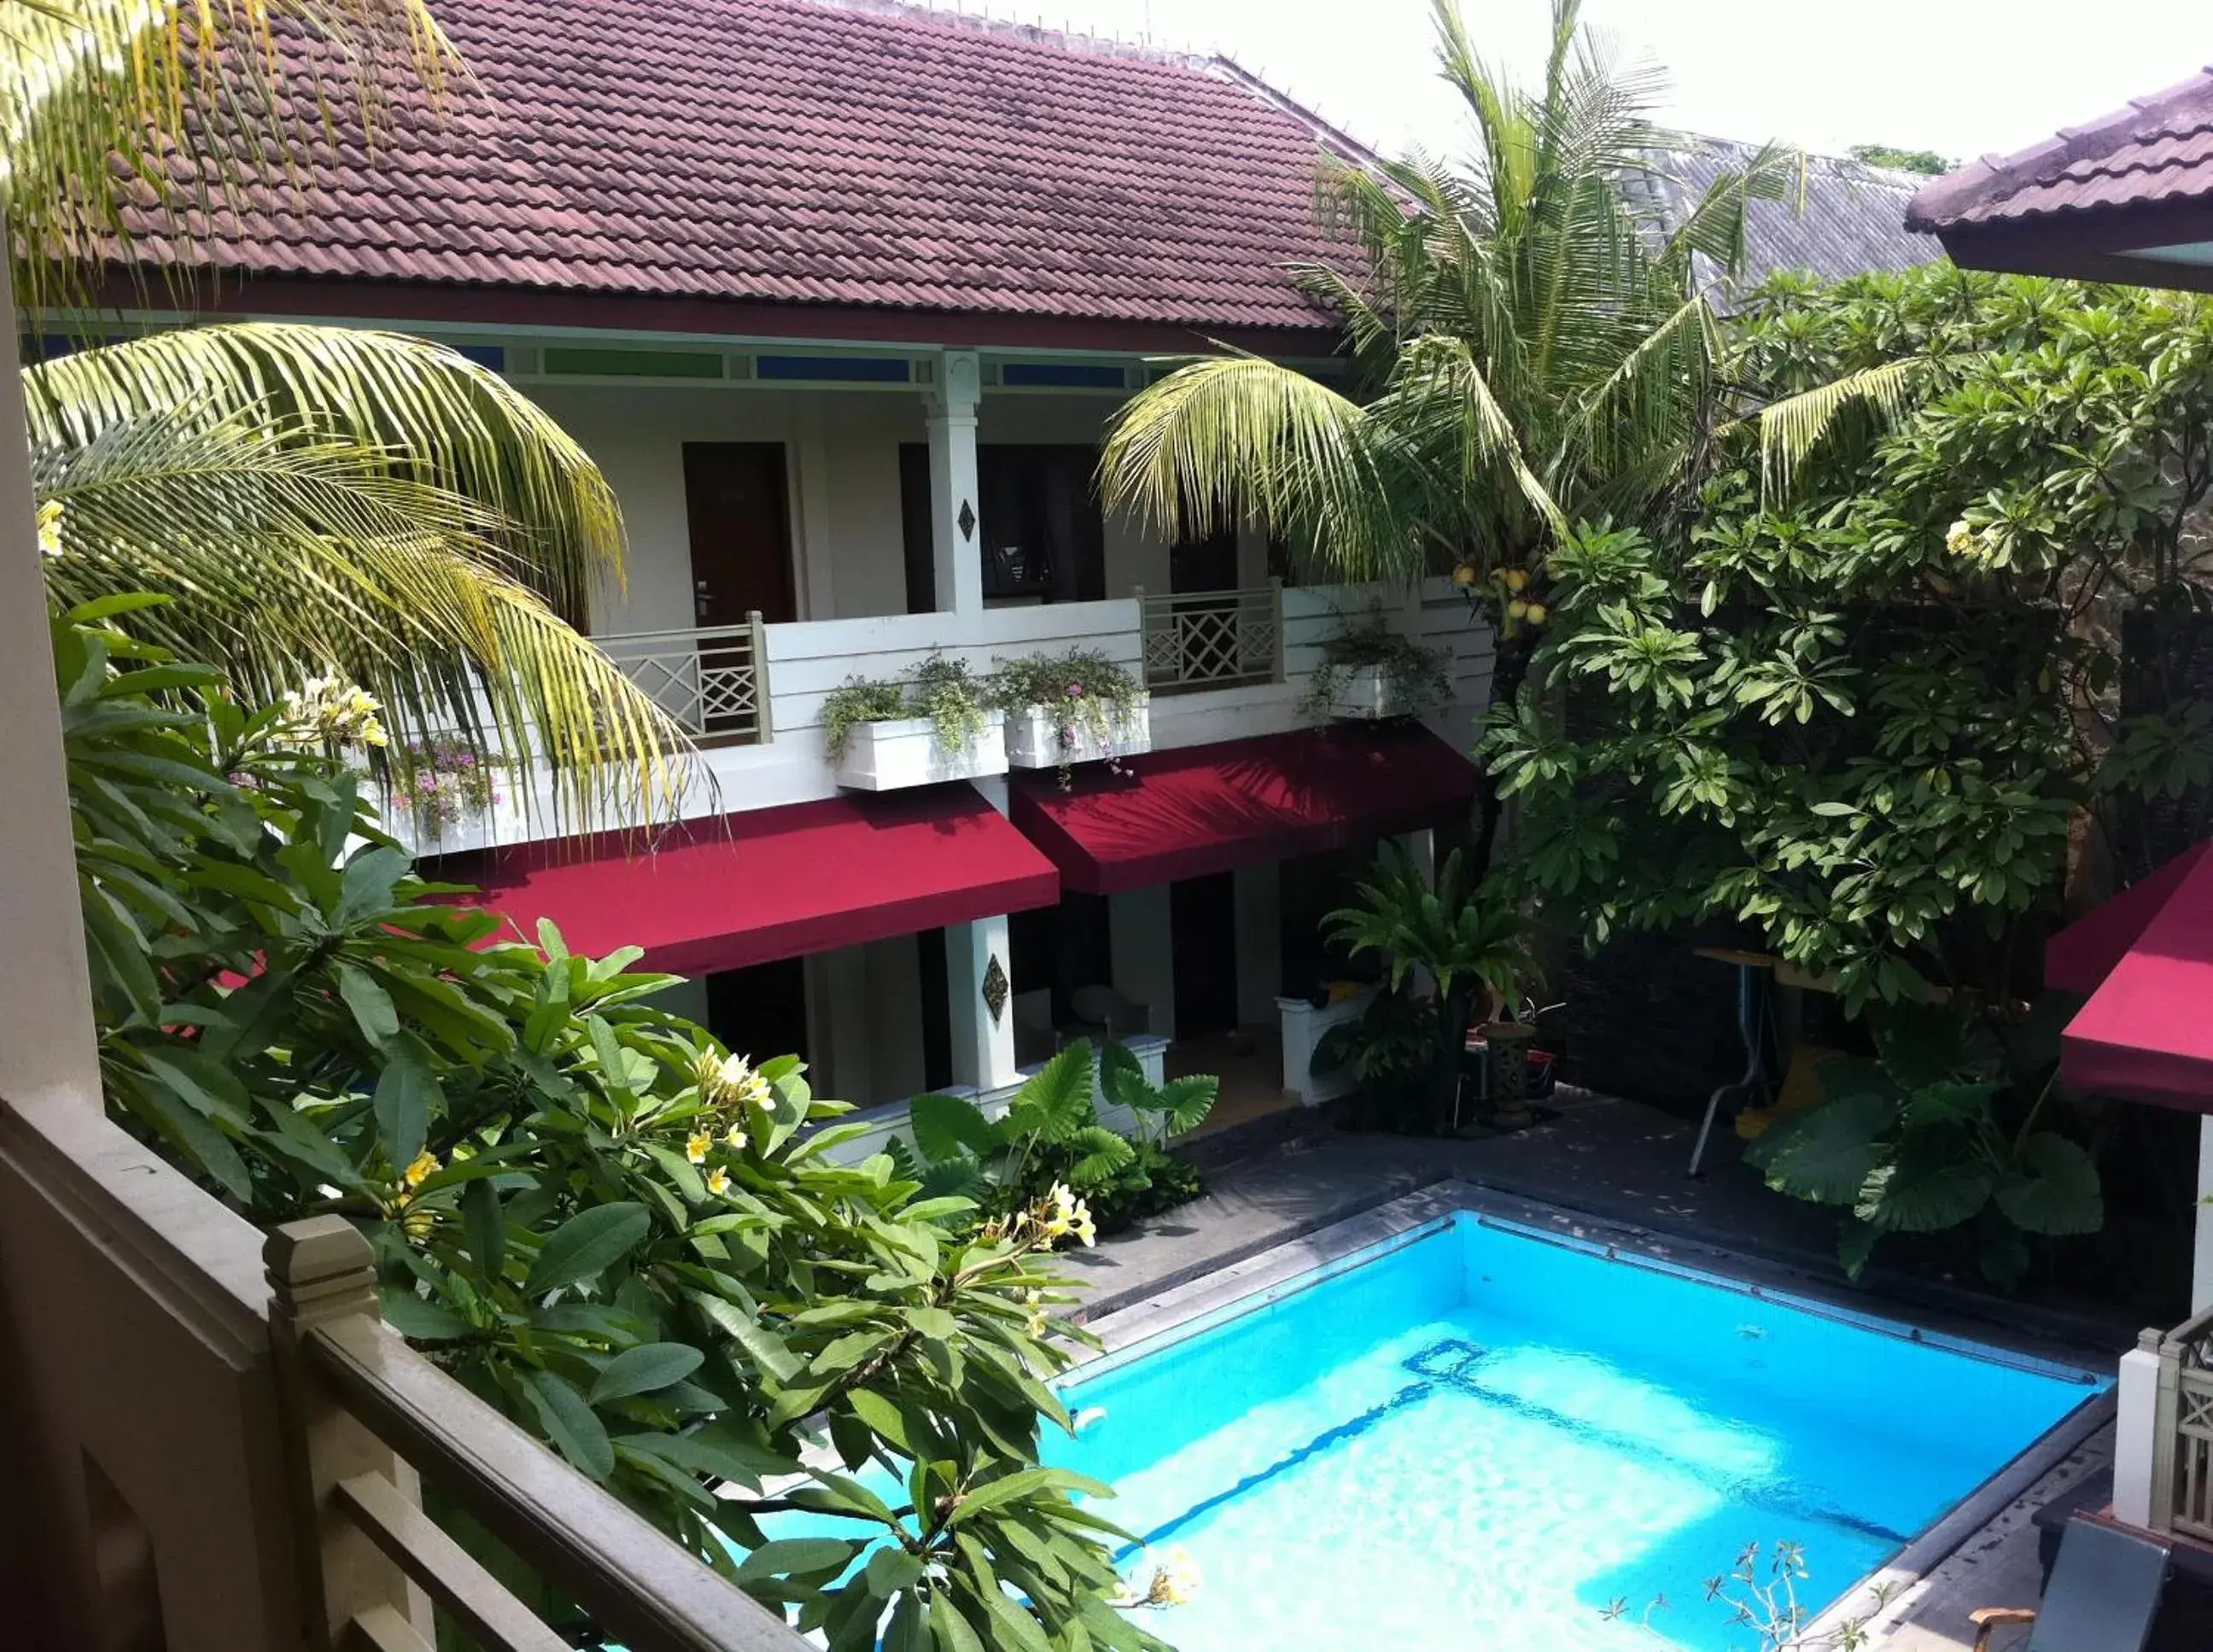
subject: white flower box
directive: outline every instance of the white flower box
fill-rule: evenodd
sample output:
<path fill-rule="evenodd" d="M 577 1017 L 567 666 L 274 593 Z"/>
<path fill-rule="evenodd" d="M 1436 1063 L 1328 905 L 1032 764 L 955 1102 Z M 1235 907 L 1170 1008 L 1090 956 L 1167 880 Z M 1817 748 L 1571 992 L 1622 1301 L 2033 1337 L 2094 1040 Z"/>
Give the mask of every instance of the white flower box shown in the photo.
<path fill-rule="evenodd" d="M 1082 720 L 1070 717 L 1064 724 L 1051 707 L 1033 705 L 1014 716 L 1006 728 L 1006 758 L 1011 767 L 1033 770 L 1137 755 L 1151 750 L 1149 701 L 1141 699 L 1125 714 L 1113 722 L 1111 740 L 1100 741 Z M 1064 725 L 1074 731 L 1074 742 L 1064 748 L 1059 734 Z"/>
<path fill-rule="evenodd" d="M 850 729 L 845 750 L 836 768 L 837 783 L 850 789 L 882 791 L 1005 773 L 1008 763 L 1003 713 L 985 712 L 983 728 L 964 749 L 948 749 L 940 745 L 932 720 L 920 717 L 858 723 Z"/>
<path fill-rule="evenodd" d="M 1332 702 L 1331 715 L 1338 719 L 1375 721 L 1402 715 L 1405 709 L 1381 665 L 1370 665 L 1351 668 L 1344 674 Z"/>

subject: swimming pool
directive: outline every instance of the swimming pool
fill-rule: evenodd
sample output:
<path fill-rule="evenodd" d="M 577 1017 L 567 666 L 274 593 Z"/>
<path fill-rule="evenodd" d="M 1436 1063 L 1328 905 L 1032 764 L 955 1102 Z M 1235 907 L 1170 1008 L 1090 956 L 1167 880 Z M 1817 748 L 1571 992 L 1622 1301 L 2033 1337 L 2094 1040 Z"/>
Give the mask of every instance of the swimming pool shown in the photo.
<path fill-rule="evenodd" d="M 1812 1576 L 1800 1594 L 1814 1608 L 1850 1587 L 2103 1386 L 2082 1374 L 1739 1288 L 1686 1270 L 1625 1259 L 1461 1211 L 1085 1367 L 1061 1387 L 1080 1431 L 1047 1448 L 1048 1459 L 1116 1484 L 1106 1514 L 1161 1554 L 1179 1548 L 1197 1563 L 1204 1584 L 1190 1601 L 1141 1613 L 1144 1625 L 1186 1652 L 1389 1648 L 1520 1652 L 1671 1648 L 1719 1652 L 1753 1643 L 1703 1588 L 1751 1542 L 1801 1544 Z"/>

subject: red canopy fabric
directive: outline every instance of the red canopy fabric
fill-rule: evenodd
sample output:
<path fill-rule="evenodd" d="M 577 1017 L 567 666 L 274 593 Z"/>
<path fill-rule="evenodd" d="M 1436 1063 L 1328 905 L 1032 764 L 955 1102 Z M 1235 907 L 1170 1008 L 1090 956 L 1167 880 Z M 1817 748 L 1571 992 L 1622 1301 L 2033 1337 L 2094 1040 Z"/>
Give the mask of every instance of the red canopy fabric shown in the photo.
<path fill-rule="evenodd" d="M 598 954 L 627 944 L 644 947 L 646 966 L 694 976 L 1053 904 L 1059 895 L 1052 865 L 972 787 L 958 783 L 863 798 L 847 796 L 686 823 L 650 845 L 615 837 L 533 846 L 491 856 L 474 879 L 483 887 L 482 905 L 500 911 L 531 936 L 540 917 L 552 917 L 571 950 Z M 470 875 L 450 861 L 440 875 Z"/>
<path fill-rule="evenodd" d="M 1101 895 L 1308 854 L 1464 819 L 1474 799 L 1476 771 L 1467 759 L 1417 725 L 1339 727 L 1186 748 L 1130 759 L 1125 777 L 1106 771 L 1084 777 L 1071 792 L 1062 792 L 1050 775 L 1019 777 L 1011 786 L 1010 819 L 1049 856 L 1068 888 Z"/>
<path fill-rule="evenodd" d="M 2062 1078 L 2073 1089 L 2139 1100 L 2199 1113 L 2213 1113 L 2213 855 L 2202 844 L 2053 937 L 2047 948 L 2047 982 L 2070 991 L 2089 991 L 2089 1000 L 2062 1034 Z M 2102 972 L 2095 966 L 2106 958 L 2112 961 Z"/>

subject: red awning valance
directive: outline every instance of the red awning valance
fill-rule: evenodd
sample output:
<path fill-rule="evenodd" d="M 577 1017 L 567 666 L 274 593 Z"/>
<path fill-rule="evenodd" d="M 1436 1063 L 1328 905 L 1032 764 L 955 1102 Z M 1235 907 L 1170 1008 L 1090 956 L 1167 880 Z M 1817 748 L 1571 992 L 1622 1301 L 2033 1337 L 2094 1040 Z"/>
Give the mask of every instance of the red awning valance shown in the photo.
<path fill-rule="evenodd" d="M 2213 855 L 2202 844 L 2054 936 L 2047 947 L 2046 977 L 2050 984 L 2090 996 L 2062 1036 L 2062 1077 L 2079 1091 L 2131 1098 L 2201 1113 L 2213 1113 Z"/>
<path fill-rule="evenodd" d="M 1020 777 L 1013 783 L 1010 819 L 1050 856 L 1067 887 L 1102 895 L 1316 852 L 1465 819 L 1475 796 L 1476 772 L 1467 759 L 1418 726 L 1344 726 L 1180 749 L 1129 759 L 1125 777 L 1103 771 L 1080 777 L 1074 790 L 1063 793 L 1049 775 Z"/>
<path fill-rule="evenodd" d="M 546 844 L 448 863 L 440 874 L 479 883 L 483 904 L 509 917 L 529 936 L 541 917 L 554 919 L 571 950 L 599 955 L 626 944 L 644 947 L 646 966 L 697 976 L 1052 904 L 1058 899 L 1058 878 L 1050 863 L 973 789 L 961 783 L 865 798 L 841 797 L 686 823 L 653 844 L 613 838 Z"/>

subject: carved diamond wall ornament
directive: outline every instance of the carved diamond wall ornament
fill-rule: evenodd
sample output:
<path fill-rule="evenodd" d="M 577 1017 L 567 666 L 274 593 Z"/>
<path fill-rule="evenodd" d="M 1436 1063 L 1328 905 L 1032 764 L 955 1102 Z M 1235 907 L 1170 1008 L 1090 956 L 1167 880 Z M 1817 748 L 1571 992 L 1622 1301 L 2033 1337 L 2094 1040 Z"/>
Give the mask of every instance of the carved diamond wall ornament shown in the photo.
<path fill-rule="evenodd" d="M 1009 980 L 997 956 L 994 954 L 990 957 L 983 979 L 981 991 L 995 1026 L 1000 1021 L 1009 992 Z"/>
<path fill-rule="evenodd" d="M 970 503 L 965 499 L 956 521 L 965 542 L 972 539 L 977 518 Z"/>

